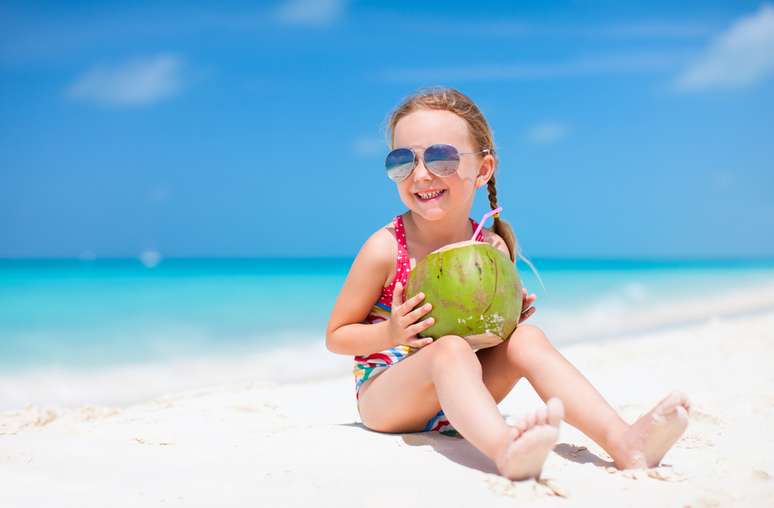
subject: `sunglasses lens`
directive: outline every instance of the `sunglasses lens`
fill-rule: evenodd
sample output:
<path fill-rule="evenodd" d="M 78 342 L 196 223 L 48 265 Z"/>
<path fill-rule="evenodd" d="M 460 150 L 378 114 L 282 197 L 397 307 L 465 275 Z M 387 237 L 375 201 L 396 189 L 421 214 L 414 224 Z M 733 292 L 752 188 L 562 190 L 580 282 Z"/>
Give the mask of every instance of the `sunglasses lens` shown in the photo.
<path fill-rule="evenodd" d="M 459 154 L 457 150 L 454 146 L 443 144 L 436 144 L 427 148 L 424 154 L 424 159 L 428 169 L 438 176 L 449 176 L 455 173 L 459 166 Z"/>
<path fill-rule="evenodd" d="M 410 174 L 414 167 L 414 152 L 406 148 L 401 148 L 390 151 L 385 160 L 385 167 L 387 172 L 387 176 L 392 180 L 396 182 L 402 181 L 404 179 Z"/>

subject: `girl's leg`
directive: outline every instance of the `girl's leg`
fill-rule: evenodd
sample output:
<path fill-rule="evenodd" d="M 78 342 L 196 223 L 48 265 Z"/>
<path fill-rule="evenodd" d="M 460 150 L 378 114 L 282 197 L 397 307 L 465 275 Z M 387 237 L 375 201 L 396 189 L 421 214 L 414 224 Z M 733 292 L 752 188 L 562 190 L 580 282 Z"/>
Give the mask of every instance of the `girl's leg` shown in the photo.
<path fill-rule="evenodd" d="M 509 340 L 498 346 L 479 351 L 478 355 L 482 366 L 484 380 L 497 403 L 502 400 L 520 377 L 526 377 L 543 400 L 556 397 L 562 400 L 565 406 L 565 420 L 589 436 L 609 453 L 619 468 L 651 467 L 657 465 L 663 456 L 685 430 L 690 403 L 685 395 L 675 392 L 666 397 L 655 408 L 631 425 L 627 424 L 578 370 L 557 351 L 539 328 L 531 325 L 520 325 Z"/>
<path fill-rule="evenodd" d="M 364 424 L 371 429 L 386 432 L 420 431 L 426 422 L 442 408 L 455 429 L 473 445 L 495 462 L 502 473 L 512 479 L 536 476 L 558 436 L 558 428 L 562 415 L 561 401 L 551 401 L 547 407 L 538 411 L 528 419 L 532 424 L 519 429 L 508 426 L 499 412 L 495 401 L 482 380 L 482 370 L 478 358 L 464 339 L 454 336 L 444 336 L 388 369 L 361 388 L 358 408 Z"/>

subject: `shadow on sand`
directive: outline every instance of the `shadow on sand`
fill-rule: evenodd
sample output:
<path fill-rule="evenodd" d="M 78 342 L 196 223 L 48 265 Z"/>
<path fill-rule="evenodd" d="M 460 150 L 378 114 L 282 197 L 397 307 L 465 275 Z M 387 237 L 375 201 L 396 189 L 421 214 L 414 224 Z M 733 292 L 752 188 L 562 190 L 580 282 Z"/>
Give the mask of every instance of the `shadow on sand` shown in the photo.
<path fill-rule="evenodd" d="M 463 438 L 447 436 L 436 432 L 396 433 L 383 433 L 374 431 L 359 422 L 338 425 L 359 428 L 375 434 L 400 436 L 404 443 L 409 446 L 430 446 L 433 450 L 454 462 L 469 468 L 476 469 L 485 473 L 499 474 L 492 460 L 487 457 Z M 558 443 L 552 451 L 566 460 L 580 464 L 590 463 L 601 468 L 614 467 L 614 463 L 603 459 L 590 451 L 584 446 L 577 446 L 567 443 Z"/>
<path fill-rule="evenodd" d="M 615 467 L 613 462 L 605 460 L 590 451 L 584 446 L 577 446 L 566 443 L 559 443 L 554 447 L 553 451 L 565 459 L 580 464 L 585 464 L 590 463 L 598 467 L 604 468 L 611 467 Z"/>

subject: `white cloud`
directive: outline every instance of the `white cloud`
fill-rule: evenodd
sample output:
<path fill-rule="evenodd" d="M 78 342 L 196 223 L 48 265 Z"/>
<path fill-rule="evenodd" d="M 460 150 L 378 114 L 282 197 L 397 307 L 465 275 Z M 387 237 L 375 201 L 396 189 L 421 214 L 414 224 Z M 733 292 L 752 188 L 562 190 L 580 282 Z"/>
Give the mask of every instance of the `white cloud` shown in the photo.
<path fill-rule="evenodd" d="M 554 121 L 546 121 L 537 124 L 528 129 L 526 137 L 530 143 L 543 145 L 552 144 L 559 141 L 565 137 L 569 130 L 568 126 L 562 123 Z"/>
<path fill-rule="evenodd" d="M 109 66 L 98 66 L 87 71 L 82 75 L 68 88 L 67 93 L 72 98 L 97 102 L 102 104 L 126 106 L 134 106 L 152 103 L 176 94 L 182 88 L 182 62 L 177 56 L 161 54 L 152 57 L 133 60 L 119 65 Z"/>
<path fill-rule="evenodd" d="M 535 19 L 484 15 L 466 15 L 463 19 L 451 13 L 434 12 L 432 24 L 417 16 L 406 16 L 403 12 L 369 9 L 358 11 L 359 20 L 367 22 L 371 19 L 392 26 L 402 33 L 418 33 L 458 37 L 462 36 L 508 38 L 535 38 L 539 40 L 587 38 L 604 39 L 631 39 L 674 40 L 703 38 L 713 33 L 714 24 L 696 17 L 689 18 L 653 18 L 621 19 L 608 23 L 570 22 L 564 21 L 542 22 Z"/>
<path fill-rule="evenodd" d="M 752 85 L 770 76 L 774 71 L 774 7 L 767 4 L 761 7 L 757 13 L 740 19 L 733 24 L 728 30 L 717 36 L 700 58 L 685 69 L 675 80 L 675 86 L 678 90 L 689 91 L 723 88 L 740 88 Z"/>
<path fill-rule="evenodd" d="M 580 28 L 577 35 L 596 36 L 606 36 L 618 38 L 668 39 L 688 39 L 706 36 L 711 33 L 711 27 L 706 23 L 697 21 L 675 20 L 665 20 L 641 20 L 632 22 L 613 24 L 587 28 Z"/>
<path fill-rule="evenodd" d="M 391 69 L 380 71 L 376 76 L 383 81 L 402 82 L 438 83 L 453 81 L 492 81 L 529 80 L 578 76 L 582 75 L 611 74 L 649 72 L 675 68 L 686 60 L 687 54 L 679 49 L 670 51 L 619 53 L 585 56 L 565 61 L 555 62 L 488 64 L 427 68 Z"/>
<path fill-rule="evenodd" d="M 366 136 L 356 139 L 353 145 L 353 149 L 356 154 L 362 156 L 370 156 L 382 153 L 386 153 L 387 146 L 384 140 L 374 137 L 364 137 Z"/>
<path fill-rule="evenodd" d="M 346 9 L 347 1 L 343 0 L 287 0 L 277 8 L 274 14 L 276 19 L 284 23 L 290 24 L 320 26 L 332 24 L 343 16 Z"/>

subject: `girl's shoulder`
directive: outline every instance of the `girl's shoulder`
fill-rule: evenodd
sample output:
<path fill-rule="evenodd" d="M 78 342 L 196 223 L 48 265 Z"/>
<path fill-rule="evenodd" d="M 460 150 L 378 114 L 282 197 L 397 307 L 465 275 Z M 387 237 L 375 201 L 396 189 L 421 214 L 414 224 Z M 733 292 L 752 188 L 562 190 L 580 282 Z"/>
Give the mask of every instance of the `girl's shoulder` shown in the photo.
<path fill-rule="evenodd" d="M 367 257 L 370 261 L 378 263 L 388 267 L 392 265 L 397 254 L 397 242 L 395 228 L 393 221 L 389 222 L 372 233 L 364 243 L 361 249 L 361 254 Z"/>

